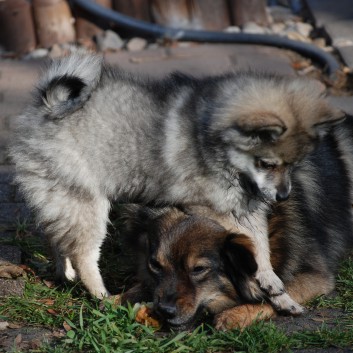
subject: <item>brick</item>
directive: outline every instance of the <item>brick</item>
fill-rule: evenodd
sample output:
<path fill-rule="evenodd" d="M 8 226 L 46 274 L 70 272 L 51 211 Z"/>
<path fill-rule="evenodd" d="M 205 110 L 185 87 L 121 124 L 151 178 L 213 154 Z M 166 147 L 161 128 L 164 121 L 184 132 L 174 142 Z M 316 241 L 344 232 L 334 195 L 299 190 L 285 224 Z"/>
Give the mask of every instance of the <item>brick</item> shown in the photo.
<path fill-rule="evenodd" d="M 4 225 L 15 226 L 16 224 L 19 220 L 28 219 L 30 218 L 30 212 L 27 207 L 23 204 L 17 203 L 4 203 L 0 205 L 0 225 Z"/>
<path fill-rule="evenodd" d="M 13 185 L 5 184 L 0 184 L 0 203 L 5 203 L 12 202 L 14 201 L 15 193 L 15 188 Z"/>
<path fill-rule="evenodd" d="M 1 245 L 0 243 L 0 263 L 3 262 L 8 262 L 13 264 L 17 264 L 17 265 L 21 263 L 21 255 L 22 255 L 21 251 L 18 247 L 10 245 Z"/>

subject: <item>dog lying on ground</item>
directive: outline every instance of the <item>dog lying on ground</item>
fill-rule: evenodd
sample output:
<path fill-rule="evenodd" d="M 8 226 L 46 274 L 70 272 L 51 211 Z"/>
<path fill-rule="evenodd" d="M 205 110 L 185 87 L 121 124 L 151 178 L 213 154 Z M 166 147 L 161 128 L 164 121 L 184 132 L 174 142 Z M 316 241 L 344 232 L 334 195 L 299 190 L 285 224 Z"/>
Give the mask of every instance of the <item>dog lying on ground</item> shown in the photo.
<path fill-rule="evenodd" d="M 137 270 L 138 284 L 126 292 L 124 300 L 133 301 L 153 301 L 155 313 L 169 326 L 175 329 L 187 329 L 199 321 L 205 311 L 213 315 L 215 325 L 219 330 L 246 326 L 256 319 L 273 317 L 281 308 L 259 286 L 254 279 L 257 268 L 255 249 L 252 239 L 241 233 L 232 233 L 220 226 L 211 210 L 204 209 L 204 214 L 214 219 L 203 217 L 175 208 L 155 209 L 135 205 L 127 213 L 127 242 L 138 254 L 139 262 Z M 293 170 L 291 197 L 286 201 L 275 205 L 269 218 L 271 262 L 276 273 L 284 283 L 289 295 L 296 301 L 301 304 L 319 295 L 328 293 L 334 289 L 335 276 L 340 259 L 353 245 L 352 202 L 352 177 L 350 173 L 353 161 L 353 143 L 344 145 L 344 137 L 333 134 L 326 137 L 320 147 Z M 353 137 L 353 123 L 350 118 L 344 124 L 344 133 Z"/>
<path fill-rule="evenodd" d="M 101 298 L 109 294 L 103 282 L 98 266 L 101 245 L 105 237 L 111 200 L 175 205 L 203 205 L 230 217 L 232 212 L 239 227 L 253 240 L 258 268 L 256 278 L 263 289 L 276 297 L 283 310 L 296 313 L 302 310 L 284 291 L 283 284 L 272 270 L 269 258 L 268 243 L 267 215 L 270 204 L 288 198 L 291 188 L 290 174 L 294 165 L 312 150 L 330 126 L 342 121 L 342 113 L 331 107 L 322 95 L 322 89 L 316 82 L 300 78 L 288 78 L 250 72 L 198 79 L 180 74 L 171 75 L 162 80 L 141 79 L 104 65 L 99 56 L 77 53 L 54 62 L 40 80 L 31 105 L 17 120 L 17 127 L 10 153 L 16 166 L 17 181 L 30 206 L 34 209 L 56 253 L 58 275 L 72 280 L 78 276 L 92 294 Z"/>

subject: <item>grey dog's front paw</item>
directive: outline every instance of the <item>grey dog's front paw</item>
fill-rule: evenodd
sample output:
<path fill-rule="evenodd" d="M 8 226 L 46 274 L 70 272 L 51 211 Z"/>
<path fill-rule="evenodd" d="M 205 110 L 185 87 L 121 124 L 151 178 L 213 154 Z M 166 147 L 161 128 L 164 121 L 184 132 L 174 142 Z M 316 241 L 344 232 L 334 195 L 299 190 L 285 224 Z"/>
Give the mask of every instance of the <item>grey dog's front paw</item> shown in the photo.
<path fill-rule="evenodd" d="M 272 296 L 278 296 L 284 293 L 285 291 L 283 283 L 280 279 L 273 271 L 274 270 L 268 270 L 264 271 L 258 271 L 256 274 L 256 279 L 258 282 L 260 287 L 265 293 L 271 297 Z"/>
<path fill-rule="evenodd" d="M 260 271 L 256 274 L 256 278 L 262 290 L 267 294 L 268 298 L 272 305 L 276 310 L 280 312 L 285 313 L 292 315 L 299 315 L 304 312 L 304 308 L 299 304 L 292 299 L 286 292 L 283 283 L 277 275 L 271 270 L 265 271 Z"/>
<path fill-rule="evenodd" d="M 269 299 L 274 308 L 278 311 L 284 313 L 296 316 L 301 314 L 305 311 L 304 307 L 299 304 L 292 299 L 287 293 L 283 293 L 283 294 L 276 296 L 269 297 Z"/>

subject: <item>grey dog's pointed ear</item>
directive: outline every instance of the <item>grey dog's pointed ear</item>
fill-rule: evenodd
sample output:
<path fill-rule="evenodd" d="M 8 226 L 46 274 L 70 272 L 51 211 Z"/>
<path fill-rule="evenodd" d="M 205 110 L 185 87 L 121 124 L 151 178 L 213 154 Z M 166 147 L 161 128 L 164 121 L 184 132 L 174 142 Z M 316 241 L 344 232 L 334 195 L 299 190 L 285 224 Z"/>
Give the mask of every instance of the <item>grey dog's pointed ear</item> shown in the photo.
<path fill-rule="evenodd" d="M 276 142 L 279 138 L 287 129 L 285 125 L 280 118 L 273 114 L 263 112 L 265 113 L 256 113 L 249 115 L 239 117 L 233 125 L 224 132 L 223 137 L 224 141 L 238 146 L 241 149 L 248 150 L 258 145 L 263 143 Z"/>
<path fill-rule="evenodd" d="M 285 125 L 281 119 L 275 114 L 271 112 L 252 112 L 254 113 L 243 115 L 238 117 L 236 121 L 236 125 L 245 132 L 249 132 L 258 130 L 271 129 L 273 128 L 283 130 L 285 129 Z"/>
<path fill-rule="evenodd" d="M 278 139 L 285 131 L 286 127 L 282 120 L 276 115 L 272 113 L 268 112 L 255 112 L 251 114 L 239 117 L 236 122 L 236 127 L 241 130 L 241 132 L 247 135 L 258 136 L 262 140 L 270 141 L 274 141 Z"/>
<path fill-rule="evenodd" d="M 323 114 L 321 119 L 313 125 L 314 128 L 318 135 L 321 137 L 328 133 L 328 132 L 331 128 L 332 127 L 343 122 L 346 118 L 347 117 L 345 113 L 339 109 L 333 108 L 334 109 L 330 109 Z"/>

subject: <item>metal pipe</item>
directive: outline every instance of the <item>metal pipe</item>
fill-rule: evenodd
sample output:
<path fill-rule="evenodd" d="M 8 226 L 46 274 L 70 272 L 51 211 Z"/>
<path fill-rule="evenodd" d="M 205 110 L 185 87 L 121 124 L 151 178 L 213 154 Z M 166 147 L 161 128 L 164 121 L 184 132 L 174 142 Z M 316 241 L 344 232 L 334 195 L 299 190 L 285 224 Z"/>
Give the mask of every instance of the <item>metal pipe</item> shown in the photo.
<path fill-rule="evenodd" d="M 307 43 L 291 40 L 287 38 L 274 35 L 251 34 L 243 33 L 232 33 L 172 28 L 150 23 L 132 18 L 110 9 L 105 8 L 90 0 L 71 0 L 73 4 L 77 6 L 89 14 L 91 20 L 95 20 L 99 23 L 105 22 L 114 24 L 125 29 L 130 30 L 139 35 L 144 37 L 161 38 L 172 40 L 217 43 L 229 43 L 252 44 L 272 46 L 284 49 L 290 49 L 302 55 L 310 58 L 322 65 L 332 81 L 335 81 L 338 77 L 338 72 L 340 68 L 340 64 L 332 55 L 313 45 Z"/>

